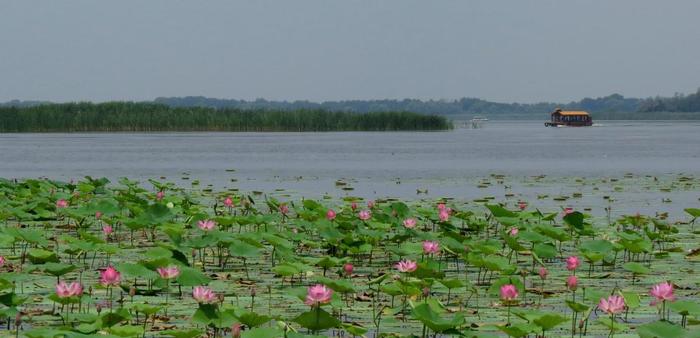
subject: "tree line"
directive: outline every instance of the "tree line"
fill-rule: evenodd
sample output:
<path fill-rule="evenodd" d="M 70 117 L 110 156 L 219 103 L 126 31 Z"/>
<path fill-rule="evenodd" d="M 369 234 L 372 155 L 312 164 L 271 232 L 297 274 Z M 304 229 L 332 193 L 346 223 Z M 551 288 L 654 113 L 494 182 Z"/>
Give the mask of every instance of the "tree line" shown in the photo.
<path fill-rule="evenodd" d="M 493 102 L 475 98 L 463 98 L 456 100 L 422 100 L 414 99 L 392 100 L 354 100 L 315 102 L 299 100 L 295 101 L 270 101 L 263 99 L 259 99 L 251 101 L 231 99 L 218 99 L 199 96 L 177 97 L 160 97 L 154 101 L 174 107 L 191 107 L 195 106 L 216 108 L 265 109 L 281 109 L 285 110 L 308 109 L 323 109 L 333 111 L 367 112 L 374 111 L 408 111 L 426 114 L 437 114 L 455 117 L 459 116 L 484 115 L 492 118 L 513 119 L 530 119 L 547 117 L 549 112 L 557 108 L 567 109 L 586 110 L 592 113 L 611 113 L 636 111 L 639 105 L 644 100 L 635 98 L 626 98 L 618 94 L 614 94 L 605 97 L 593 98 L 585 98 L 579 101 L 564 103 L 543 102 L 530 104 Z"/>
<path fill-rule="evenodd" d="M 686 112 L 684 113 L 700 112 L 700 88 L 696 93 L 688 95 L 678 94 L 667 98 L 661 97 L 651 98 L 646 100 L 640 105 L 639 110 L 641 112 Z"/>
<path fill-rule="evenodd" d="M 171 107 L 165 104 L 141 102 L 120 102 L 92 103 L 79 103 L 47 104 L 21 107 L 13 106 L 0 107 L 0 132 L 142 132 L 165 131 L 229 131 L 244 132 L 267 131 L 390 131 L 413 130 L 444 130 L 452 128 L 452 123 L 446 117 L 401 111 L 388 111 L 363 113 L 345 112 L 333 112 L 321 109 L 306 109 L 286 110 L 257 108 L 253 109 L 195 107 Z"/>

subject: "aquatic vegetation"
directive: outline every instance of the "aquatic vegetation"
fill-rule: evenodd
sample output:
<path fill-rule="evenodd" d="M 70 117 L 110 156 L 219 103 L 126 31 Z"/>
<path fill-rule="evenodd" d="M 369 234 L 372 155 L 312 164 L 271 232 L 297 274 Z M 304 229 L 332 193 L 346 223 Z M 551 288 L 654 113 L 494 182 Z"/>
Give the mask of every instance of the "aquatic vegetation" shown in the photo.
<path fill-rule="evenodd" d="M 28 107 L 0 107 L 0 132 L 90 132 L 94 131 L 109 132 L 194 131 L 230 131 L 243 132 L 266 131 L 292 132 L 315 131 L 389 131 L 412 130 L 447 130 L 452 128 L 452 123 L 444 116 L 432 115 L 403 111 L 380 111 L 361 113 L 315 109 L 280 110 L 268 109 L 251 109 L 191 107 L 171 107 L 160 104 L 140 102 L 124 102 L 47 104 Z"/>
<path fill-rule="evenodd" d="M 0 180 L 0 315 L 8 334 L 36 337 L 107 335 L 125 337 L 195 337 L 199 336 L 276 337 L 356 336 L 377 337 L 495 337 L 533 337 L 638 335 L 642 337 L 692 337 L 700 322 L 696 268 L 700 254 L 699 233 L 693 225 L 698 215 L 692 205 L 681 215 L 658 213 L 600 217 L 572 208 L 541 210 L 522 200 L 470 202 L 449 199 L 402 201 L 395 199 L 364 201 L 359 198 L 298 199 L 189 188 L 154 180 L 148 185 L 124 179 L 116 183 L 90 177 L 73 183 L 36 179 L 18 181 Z"/>

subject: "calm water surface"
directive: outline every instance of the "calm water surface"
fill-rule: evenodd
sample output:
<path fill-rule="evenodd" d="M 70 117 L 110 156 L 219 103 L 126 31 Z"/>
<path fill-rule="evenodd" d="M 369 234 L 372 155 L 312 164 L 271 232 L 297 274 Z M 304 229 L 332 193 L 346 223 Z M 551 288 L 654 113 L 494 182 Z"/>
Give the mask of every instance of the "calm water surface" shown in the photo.
<path fill-rule="evenodd" d="M 166 177 L 170 181 L 188 185 L 196 178 L 203 184 L 214 184 L 217 189 L 224 187 L 268 191 L 281 188 L 291 193 L 340 196 L 349 194 L 367 197 L 428 197 L 448 196 L 468 199 L 486 195 L 503 196 L 506 189 L 516 189 L 517 194 L 540 193 L 544 190 L 555 194 L 566 192 L 568 186 L 577 186 L 572 177 L 582 177 L 589 181 L 621 176 L 627 173 L 665 177 L 681 174 L 700 175 L 700 122 L 606 122 L 591 128 L 544 128 L 541 122 L 510 122 L 490 121 L 482 129 L 459 129 L 443 132 L 252 133 L 153 133 L 0 134 L 0 178 L 46 177 L 67 180 L 85 176 L 117 178 L 124 176 L 137 179 Z M 505 184 L 478 188 L 478 182 L 492 174 L 507 175 Z M 337 179 L 345 179 L 355 190 L 346 192 L 335 185 Z M 551 184 L 539 185 L 528 177 L 546 174 Z M 686 203 L 697 202 L 697 191 L 690 190 L 682 198 Z M 417 189 L 428 189 L 428 194 L 416 194 Z M 633 195 L 644 200 L 643 191 Z M 185 176 L 191 177 L 190 181 L 181 180 Z"/>

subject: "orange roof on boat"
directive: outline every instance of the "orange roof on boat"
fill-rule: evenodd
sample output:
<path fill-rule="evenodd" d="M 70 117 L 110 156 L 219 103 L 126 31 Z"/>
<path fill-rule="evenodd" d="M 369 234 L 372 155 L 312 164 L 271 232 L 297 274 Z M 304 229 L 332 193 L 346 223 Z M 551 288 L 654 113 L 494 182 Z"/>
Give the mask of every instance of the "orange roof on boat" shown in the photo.
<path fill-rule="evenodd" d="M 564 111 L 557 109 L 552 114 L 558 113 L 559 114 L 563 116 L 588 116 L 589 114 L 585 111 Z"/>

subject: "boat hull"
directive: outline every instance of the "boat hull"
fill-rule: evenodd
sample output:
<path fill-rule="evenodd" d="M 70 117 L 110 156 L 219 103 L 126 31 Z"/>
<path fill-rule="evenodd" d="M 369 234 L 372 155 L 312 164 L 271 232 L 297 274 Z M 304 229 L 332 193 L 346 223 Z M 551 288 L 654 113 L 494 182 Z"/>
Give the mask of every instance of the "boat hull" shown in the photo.
<path fill-rule="evenodd" d="M 570 123 L 556 122 L 546 122 L 543 124 L 547 127 L 588 127 L 593 125 L 592 121 L 587 121 L 589 122 L 582 122 L 576 123 L 568 122 Z"/>

